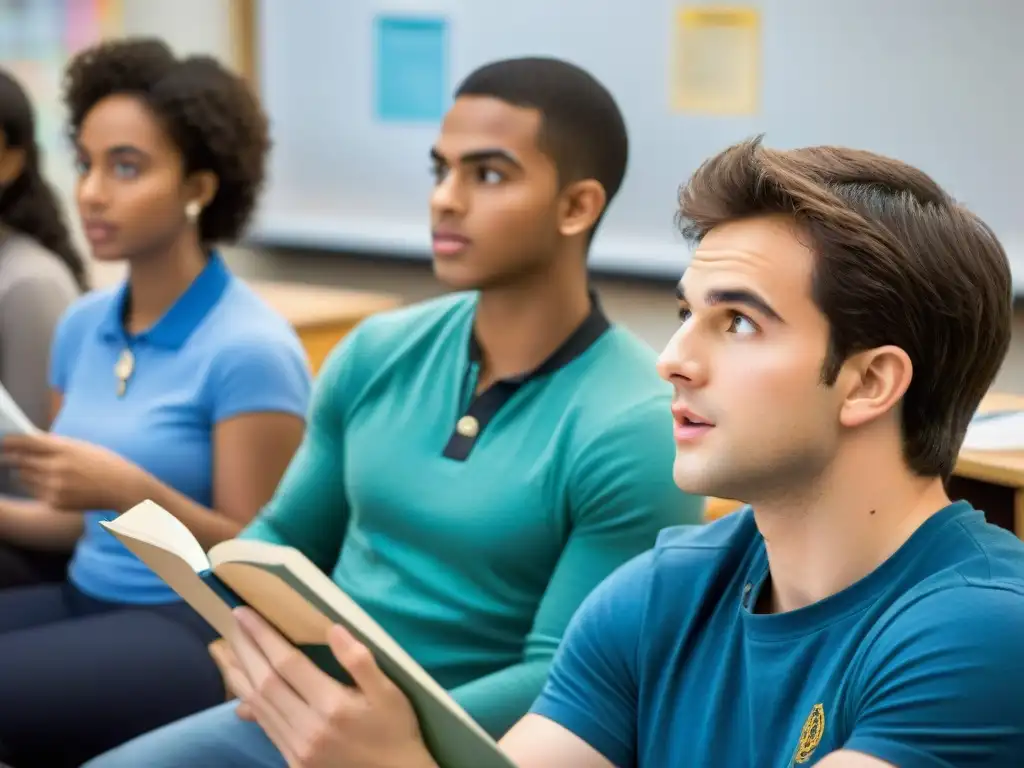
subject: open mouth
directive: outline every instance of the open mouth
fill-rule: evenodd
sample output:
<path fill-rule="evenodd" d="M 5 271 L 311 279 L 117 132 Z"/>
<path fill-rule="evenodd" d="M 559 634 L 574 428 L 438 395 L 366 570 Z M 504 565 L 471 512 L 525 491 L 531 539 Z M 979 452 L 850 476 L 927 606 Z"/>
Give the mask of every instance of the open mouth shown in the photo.
<path fill-rule="evenodd" d="M 684 443 L 691 442 L 704 436 L 714 427 L 712 423 L 685 409 L 674 409 L 675 422 L 674 435 L 677 443 Z"/>

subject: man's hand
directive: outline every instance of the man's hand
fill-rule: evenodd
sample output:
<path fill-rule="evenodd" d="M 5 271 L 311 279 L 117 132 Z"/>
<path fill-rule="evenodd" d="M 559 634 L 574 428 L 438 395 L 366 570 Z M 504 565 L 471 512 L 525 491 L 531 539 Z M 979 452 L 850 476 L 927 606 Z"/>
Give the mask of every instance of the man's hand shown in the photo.
<path fill-rule="evenodd" d="M 437 768 L 421 738 L 417 717 L 403 693 L 383 674 L 369 650 L 338 625 L 330 628 L 326 640 L 336 658 L 353 679 L 355 687 L 345 686 L 328 676 L 249 608 L 236 609 L 238 629 L 230 639 L 231 652 L 221 655 L 229 686 L 240 699 L 240 716 L 257 721 L 292 768 Z"/>

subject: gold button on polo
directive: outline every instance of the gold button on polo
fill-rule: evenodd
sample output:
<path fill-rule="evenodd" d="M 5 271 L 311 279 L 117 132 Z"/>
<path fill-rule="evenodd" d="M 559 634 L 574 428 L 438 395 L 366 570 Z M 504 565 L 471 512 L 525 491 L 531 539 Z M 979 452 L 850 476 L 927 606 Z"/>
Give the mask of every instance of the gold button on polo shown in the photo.
<path fill-rule="evenodd" d="M 466 415 L 459 419 L 456 426 L 457 432 L 461 435 L 468 438 L 473 438 L 477 436 L 479 431 L 479 422 L 474 416 Z"/>

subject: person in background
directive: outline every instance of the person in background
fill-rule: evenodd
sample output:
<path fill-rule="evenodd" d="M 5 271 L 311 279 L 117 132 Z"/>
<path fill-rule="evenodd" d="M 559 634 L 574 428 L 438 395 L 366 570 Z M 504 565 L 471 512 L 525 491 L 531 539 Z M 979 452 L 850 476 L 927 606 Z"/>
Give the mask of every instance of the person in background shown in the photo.
<path fill-rule="evenodd" d="M 430 203 L 435 274 L 454 292 L 440 299 L 369 318 L 333 352 L 318 383 L 306 438 L 275 497 L 242 536 L 295 546 L 309 556 L 393 636 L 487 731 L 498 737 L 524 714 L 540 691 L 569 618 L 590 591 L 619 565 L 652 546 L 661 528 L 700 522 L 704 499 L 683 493 L 671 481 L 670 387 L 658 378 L 654 350 L 606 317 L 595 293 L 588 289 L 587 255 L 596 228 L 624 179 L 629 149 L 624 121 L 611 94 L 587 72 L 554 58 L 523 58 L 496 62 L 478 69 L 462 83 L 430 154 L 435 184 Z M 323 703 L 344 701 L 348 690 L 293 653 L 288 670 L 271 668 L 250 640 L 245 622 L 222 659 L 231 688 L 242 698 L 159 730 L 93 761 L 93 766 L 305 766 L 316 730 L 306 702 L 290 693 L 290 674 L 314 676 L 324 685 Z M 327 751 L 331 766 L 370 758 L 355 741 Z M 272 705 L 255 692 L 279 689 L 285 695 Z"/>
<path fill-rule="evenodd" d="M 311 371 L 297 336 L 287 323 L 229 271 L 216 245 L 236 239 L 249 219 L 262 184 L 269 142 L 266 117 L 245 82 L 208 57 L 176 58 L 161 41 L 128 38 L 84 50 L 68 64 L 64 96 L 78 163 L 77 202 L 84 230 L 97 261 L 126 261 L 129 275 L 120 285 L 82 297 L 63 315 L 52 344 L 50 382 L 55 416 L 50 433 L 5 438 L 1 452 L 33 496 L 0 534 L 25 546 L 74 549 L 65 582 L 0 592 L 0 686 L 7 706 L 0 707 L 0 758 L 23 768 L 73 766 L 139 733 L 224 700 L 223 680 L 207 649 L 216 633 L 157 577 L 98 524 L 149 498 L 172 512 L 206 548 L 236 535 L 268 500 L 302 439 L 311 388 Z"/>
<path fill-rule="evenodd" d="M 51 416 L 47 380 L 51 340 L 60 317 L 87 286 L 86 269 L 82 256 L 75 249 L 57 196 L 43 175 L 41 152 L 37 144 L 35 114 L 28 95 L 10 73 L 0 68 L 0 382 L 26 417 L 39 428 L 48 428 Z M 20 548 L 14 542 L 0 540 L 0 589 L 62 578 L 67 564 L 67 552 Z M 14 517 L 24 491 L 8 468 L 0 467 L 0 532 L 13 495 Z"/>

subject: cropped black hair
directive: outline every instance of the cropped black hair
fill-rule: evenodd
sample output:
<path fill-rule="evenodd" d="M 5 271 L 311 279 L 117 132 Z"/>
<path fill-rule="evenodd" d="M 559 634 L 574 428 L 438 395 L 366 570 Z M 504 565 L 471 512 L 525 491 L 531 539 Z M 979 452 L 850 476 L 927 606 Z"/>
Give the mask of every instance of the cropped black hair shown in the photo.
<path fill-rule="evenodd" d="M 264 182 L 266 156 L 270 146 L 267 117 L 247 83 L 210 56 L 176 57 L 163 41 L 152 38 L 131 38 L 104 42 L 82 51 L 71 60 L 65 73 L 64 99 L 69 115 L 70 139 L 76 140 L 85 117 L 96 104 L 108 96 L 123 94 L 138 96 L 153 111 L 182 154 L 185 173 L 211 171 L 218 179 L 217 193 L 200 215 L 199 233 L 202 244 L 238 240 L 251 216 Z"/>
<path fill-rule="evenodd" d="M 0 130 L 8 147 L 22 150 L 25 155 L 24 168 L 18 177 L 6 188 L 0 189 L 0 223 L 31 238 L 60 258 L 67 266 L 81 289 L 88 288 L 87 272 L 83 258 L 74 246 L 62 207 L 55 192 L 43 176 L 41 151 L 37 143 L 35 114 L 27 94 L 10 73 L 0 69 Z"/>
<path fill-rule="evenodd" d="M 628 138 L 624 118 L 613 96 L 595 77 L 576 65 L 552 57 L 523 57 L 497 61 L 483 66 L 468 75 L 457 89 L 455 96 L 480 96 L 491 97 L 515 106 L 534 109 L 541 113 L 542 123 L 538 139 L 540 147 L 555 163 L 562 184 L 592 178 L 602 184 L 609 204 L 618 192 L 625 175 L 628 158 Z"/>

